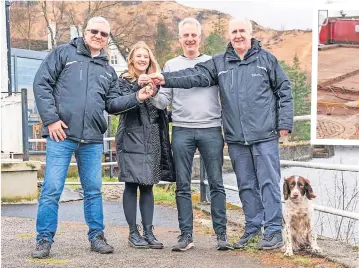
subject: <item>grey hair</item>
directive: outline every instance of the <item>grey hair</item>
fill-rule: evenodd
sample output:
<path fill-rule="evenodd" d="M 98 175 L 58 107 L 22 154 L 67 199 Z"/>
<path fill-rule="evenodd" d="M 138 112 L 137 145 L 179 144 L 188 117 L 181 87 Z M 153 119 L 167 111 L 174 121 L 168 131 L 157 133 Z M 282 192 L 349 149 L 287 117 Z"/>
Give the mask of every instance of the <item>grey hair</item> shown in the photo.
<path fill-rule="evenodd" d="M 246 19 L 233 19 L 231 20 L 230 20 L 228 25 L 230 25 L 235 22 L 240 22 L 244 23 L 247 27 L 248 30 L 251 35 L 253 31 L 252 24 L 252 22 L 250 20 Z"/>
<path fill-rule="evenodd" d="M 179 23 L 178 27 L 179 33 L 180 34 L 182 27 L 186 24 L 195 25 L 199 31 L 200 36 L 201 34 L 202 29 L 201 25 L 198 20 L 194 18 L 189 17 L 184 19 Z"/>
<path fill-rule="evenodd" d="M 109 23 L 105 18 L 101 17 L 97 16 L 99 17 L 93 17 L 89 19 L 87 23 L 86 30 L 87 30 L 90 24 L 95 23 L 104 23 L 108 28 L 108 32 L 112 31 L 110 29 L 110 25 Z"/>

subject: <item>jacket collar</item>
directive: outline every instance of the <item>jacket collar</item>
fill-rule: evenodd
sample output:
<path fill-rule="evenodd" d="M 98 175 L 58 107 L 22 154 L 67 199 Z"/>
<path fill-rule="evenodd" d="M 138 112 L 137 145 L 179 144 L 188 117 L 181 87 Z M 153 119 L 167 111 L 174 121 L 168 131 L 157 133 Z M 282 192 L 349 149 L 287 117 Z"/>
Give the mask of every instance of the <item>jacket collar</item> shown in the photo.
<path fill-rule="evenodd" d="M 251 47 L 245 55 L 244 58 L 244 60 L 248 59 L 248 58 L 257 53 L 260 51 L 262 46 L 261 41 L 257 40 L 254 38 L 252 38 L 251 41 Z M 231 43 L 231 41 L 227 46 L 225 54 L 225 57 L 226 61 L 240 61 L 240 59 L 237 55 Z"/>
<path fill-rule="evenodd" d="M 74 46 L 78 50 L 76 50 L 78 54 L 86 56 L 92 58 L 90 50 L 88 46 L 85 42 L 83 38 L 84 37 L 76 37 L 69 42 L 69 44 Z M 104 50 L 102 48 L 99 55 L 93 58 L 94 62 L 102 65 L 106 65 L 108 62 L 108 60 Z"/>

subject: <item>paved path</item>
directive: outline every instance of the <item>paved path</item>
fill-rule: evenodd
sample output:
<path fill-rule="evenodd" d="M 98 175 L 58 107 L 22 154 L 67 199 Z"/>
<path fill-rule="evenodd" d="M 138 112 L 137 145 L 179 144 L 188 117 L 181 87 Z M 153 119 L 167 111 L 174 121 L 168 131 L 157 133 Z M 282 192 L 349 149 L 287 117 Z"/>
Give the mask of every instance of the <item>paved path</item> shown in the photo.
<path fill-rule="evenodd" d="M 189 268 L 196 267 L 214 268 L 221 267 L 242 267 L 255 268 L 264 266 L 257 257 L 249 257 L 248 253 L 241 253 L 237 251 L 220 252 L 215 249 L 215 237 L 210 234 L 206 234 L 196 226 L 195 233 L 195 249 L 182 253 L 172 252 L 170 249 L 179 234 L 177 224 L 177 212 L 172 208 L 160 206 L 156 206 L 155 213 L 155 233 L 165 246 L 164 250 L 141 250 L 130 248 L 127 244 L 128 231 L 125 222 L 122 210 L 122 204 L 115 202 L 105 202 L 104 206 L 106 226 L 106 235 L 108 242 L 116 248 L 114 254 L 108 255 L 101 255 L 90 251 L 86 235 L 88 227 L 83 223 L 82 202 L 60 203 L 59 224 L 58 231 L 52 249 L 50 259 L 42 260 L 38 262 L 30 258 L 30 253 L 34 246 L 36 205 L 2 205 L 2 217 L 1 221 L 2 231 L 2 268 L 43 267 L 104 267 L 109 268 L 116 267 L 179 267 Z M 277 265 L 268 265 L 264 267 L 282 267 Z"/>

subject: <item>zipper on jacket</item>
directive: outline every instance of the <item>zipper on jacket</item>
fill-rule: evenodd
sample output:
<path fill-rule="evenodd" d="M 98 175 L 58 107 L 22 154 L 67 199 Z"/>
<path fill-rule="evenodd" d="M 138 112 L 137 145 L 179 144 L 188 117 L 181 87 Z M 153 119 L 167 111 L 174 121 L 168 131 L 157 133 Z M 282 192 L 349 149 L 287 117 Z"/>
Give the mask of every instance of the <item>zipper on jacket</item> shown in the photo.
<path fill-rule="evenodd" d="M 80 81 L 84 80 L 83 79 L 83 63 L 81 60 L 80 65 Z"/>
<path fill-rule="evenodd" d="M 82 134 L 81 135 L 82 139 L 84 139 L 84 134 L 86 118 L 87 103 L 88 89 L 88 74 L 90 63 L 89 63 L 87 67 L 87 78 L 85 86 L 86 86 L 85 89 L 86 87 L 85 103 L 84 115 L 83 124 Z M 82 81 L 82 73 L 83 67 L 82 69 L 83 63 L 82 61 L 81 63 L 80 78 Z"/>
<path fill-rule="evenodd" d="M 231 70 L 231 82 L 230 89 L 233 93 L 234 92 L 233 85 L 233 70 Z"/>

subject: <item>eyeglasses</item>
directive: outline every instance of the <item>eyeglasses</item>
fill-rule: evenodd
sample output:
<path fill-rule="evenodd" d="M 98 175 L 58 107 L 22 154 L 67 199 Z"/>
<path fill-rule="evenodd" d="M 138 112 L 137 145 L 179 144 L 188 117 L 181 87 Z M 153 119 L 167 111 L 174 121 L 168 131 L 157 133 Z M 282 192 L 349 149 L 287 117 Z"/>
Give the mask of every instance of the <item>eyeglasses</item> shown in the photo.
<path fill-rule="evenodd" d="M 90 34 L 97 35 L 100 31 L 100 35 L 105 38 L 107 38 L 109 35 L 109 33 L 104 32 L 94 29 L 89 29 L 86 31 L 90 31 L 92 33 Z"/>

